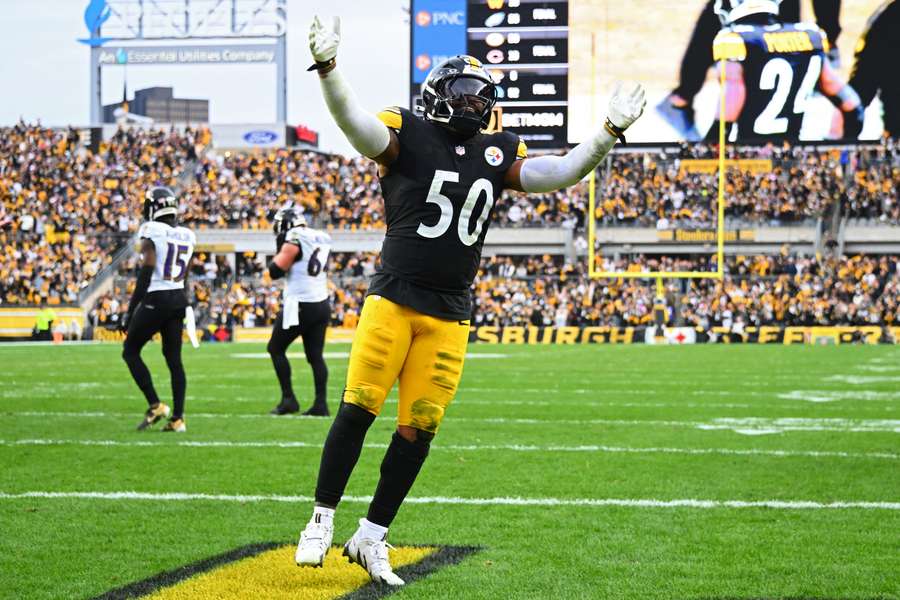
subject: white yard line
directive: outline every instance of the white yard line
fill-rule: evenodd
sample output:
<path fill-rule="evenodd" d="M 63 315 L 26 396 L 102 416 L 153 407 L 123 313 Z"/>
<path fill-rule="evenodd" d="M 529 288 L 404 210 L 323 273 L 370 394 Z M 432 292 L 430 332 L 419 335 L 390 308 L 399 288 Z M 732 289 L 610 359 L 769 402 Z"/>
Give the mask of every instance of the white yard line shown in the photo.
<path fill-rule="evenodd" d="M 824 403 L 845 400 L 878 401 L 896 401 L 900 400 L 900 393 L 890 392 L 884 392 L 865 390 L 855 391 L 849 390 L 793 390 L 788 392 L 777 393 L 777 397 L 786 400 L 795 400 L 816 403 Z"/>
<path fill-rule="evenodd" d="M 779 433 L 790 431 L 878 432 L 893 432 L 900 433 L 900 420 L 860 420 L 842 419 L 760 418 L 755 417 L 741 418 L 718 418 L 707 421 L 628 420 L 624 419 L 587 419 L 579 420 L 516 418 L 474 418 L 456 417 L 453 421 L 504 424 L 523 424 L 548 425 L 552 424 L 583 425 L 661 426 L 666 427 L 690 427 L 703 430 L 731 430 L 737 433 L 752 435 Z"/>
<path fill-rule="evenodd" d="M 466 353 L 466 359 L 500 359 L 507 358 L 511 355 L 499 353 L 475 352 Z M 270 360 L 270 354 L 262 352 L 260 353 L 235 353 L 228 355 L 232 358 L 239 359 L 263 359 Z M 323 358 L 349 358 L 350 354 L 349 351 L 333 351 L 323 353 Z M 290 352 L 285 354 L 289 358 L 300 359 L 305 358 L 305 354 L 301 352 Z"/>
<path fill-rule="evenodd" d="M 404 501 L 409 504 L 441 505 L 510 506 L 555 506 L 600 507 L 610 506 L 642 508 L 687 508 L 704 509 L 727 508 L 761 508 L 787 510 L 862 509 L 900 510 L 900 502 L 870 501 L 842 501 L 824 502 L 805 500 L 729 500 L 674 499 L 670 500 L 652 499 L 586 498 L 524 497 L 454 497 L 434 496 L 430 497 L 410 497 Z M 270 502 L 295 503 L 309 503 L 314 501 L 314 497 L 295 495 L 244 495 L 172 492 L 162 493 L 128 491 L 116 492 L 74 492 L 28 491 L 16 493 L 0 492 L 0 499 L 81 499 L 104 500 L 198 501 L 249 503 Z M 343 502 L 370 503 L 372 496 L 343 496 Z"/>
<path fill-rule="evenodd" d="M 883 364 L 877 365 L 859 365 L 855 367 L 858 370 L 879 373 L 895 373 L 900 372 L 900 365 L 896 365 L 891 366 Z"/>
<path fill-rule="evenodd" d="M 842 375 L 834 375 L 824 378 L 822 381 L 846 383 L 852 385 L 867 385 L 875 383 L 896 383 L 900 382 L 900 376 L 869 376 L 847 375 L 840 374 Z"/>
<path fill-rule="evenodd" d="M 875 452 L 869 453 L 859 453 L 836 451 L 820 451 L 708 448 L 632 447 L 597 445 L 548 445 L 514 444 L 446 444 L 434 443 L 432 450 L 457 452 L 498 451 L 556 453 L 615 453 L 749 456 L 875 459 L 900 460 L 900 454 Z M 284 441 L 238 441 L 210 440 L 204 441 L 178 440 L 167 442 L 140 440 L 31 439 L 0 440 L 0 446 L 54 446 L 65 445 L 111 447 L 166 447 L 229 448 L 309 448 L 321 450 L 322 442 Z M 366 448 L 385 449 L 389 444 L 377 443 L 366 443 Z"/>
<path fill-rule="evenodd" d="M 882 419 L 799 418 L 764 418 L 760 417 L 718 418 L 706 421 L 629 420 L 625 419 L 567 419 L 450 417 L 453 422 L 468 422 L 488 424 L 514 424 L 550 426 L 555 425 L 598 425 L 651 427 L 685 427 L 703 430 L 728 430 L 747 435 L 759 435 L 795 431 L 866 432 L 900 433 L 900 420 Z M 117 418 L 133 418 L 135 413 L 30 411 L 15 412 L 0 412 L 0 419 L 8 417 Z M 329 422 L 319 417 L 306 417 L 297 415 L 286 418 L 263 414 L 189 413 L 188 420 L 192 418 L 231 419 L 235 418 L 281 420 L 299 419 L 319 421 L 325 423 Z M 393 420 L 393 415 L 380 417 L 383 420 Z"/>
<path fill-rule="evenodd" d="M 800 390 L 768 395 L 785 400 L 794 400 L 803 403 L 794 405 L 777 402 L 772 403 L 704 402 L 681 401 L 655 402 L 626 401 L 622 402 L 596 400 L 588 398 L 559 398 L 544 400 L 517 400 L 468 398 L 463 390 L 453 402 L 453 406 L 512 406 L 557 407 L 562 406 L 581 407 L 643 408 L 749 409 L 777 410 L 808 410 L 807 403 L 828 404 L 842 400 L 856 399 L 884 402 L 900 401 L 900 394 L 881 392 L 804 391 Z M 274 405 L 277 401 L 277 393 L 268 396 L 240 397 L 198 396 L 189 394 L 185 397 L 189 407 L 201 405 L 208 407 L 208 402 L 217 406 L 233 404 L 251 404 L 265 406 Z M 32 389 L 0 391 L 0 399 L 26 399 L 37 397 Z M 133 396 L 130 386 L 128 390 L 115 394 L 90 392 L 90 400 L 119 400 Z M 869 406 L 863 407 L 856 405 L 853 409 L 878 410 L 890 412 L 895 410 L 893 406 Z M 398 403 L 396 392 L 392 392 L 384 404 L 394 405 Z M 203 385 L 204 391 L 209 392 L 209 388 L 229 389 L 234 386 L 220 385 Z M 44 391 L 40 397 L 56 397 L 62 389 L 54 392 Z M 847 406 L 832 406 L 829 410 L 843 411 Z M 332 390 L 333 397 L 340 397 L 340 391 Z"/>

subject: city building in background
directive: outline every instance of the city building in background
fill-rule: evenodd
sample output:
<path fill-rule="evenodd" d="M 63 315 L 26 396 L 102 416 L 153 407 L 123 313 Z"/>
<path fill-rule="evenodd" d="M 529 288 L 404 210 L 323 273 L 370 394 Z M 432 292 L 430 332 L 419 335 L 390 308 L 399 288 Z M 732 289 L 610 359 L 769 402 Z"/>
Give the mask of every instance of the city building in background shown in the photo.
<path fill-rule="evenodd" d="M 148 117 L 155 122 L 172 123 L 204 123 L 209 121 L 209 101 L 205 99 L 191 99 L 175 98 L 172 87 L 153 87 L 136 91 L 134 99 L 128 102 L 128 113 Z M 103 106 L 103 123 L 117 123 L 116 109 L 123 107 L 121 102 Z"/>

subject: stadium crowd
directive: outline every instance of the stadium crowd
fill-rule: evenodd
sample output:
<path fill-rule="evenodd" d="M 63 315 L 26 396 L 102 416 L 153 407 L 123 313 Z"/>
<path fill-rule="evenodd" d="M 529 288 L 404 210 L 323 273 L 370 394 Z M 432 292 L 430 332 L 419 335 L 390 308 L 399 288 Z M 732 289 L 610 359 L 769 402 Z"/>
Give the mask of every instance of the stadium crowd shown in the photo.
<path fill-rule="evenodd" d="M 824 261 L 792 255 L 786 248 L 779 256 L 727 256 L 724 280 L 668 280 L 664 286 L 670 323 L 698 326 L 702 328 L 773 324 L 792 325 L 831 325 L 900 324 L 900 256 L 858 256 Z M 547 256 L 522 260 L 493 258 L 485 264 L 485 272 L 475 287 L 476 308 L 473 323 L 480 325 L 610 325 L 619 326 L 652 324 L 656 290 L 654 281 L 629 279 L 593 280 L 585 277 L 582 265 L 575 266 Z M 715 261 L 709 258 L 638 257 L 606 259 L 600 268 L 615 271 L 716 271 Z"/>
<path fill-rule="evenodd" d="M 269 228 L 272 211 L 287 204 L 301 207 L 318 225 L 330 228 L 368 228 L 384 226 L 384 218 L 376 171 L 370 161 L 292 149 L 231 153 L 211 150 L 211 134 L 207 129 L 120 130 L 91 153 L 76 132 L 20 123 L 0 130 L 0 302 L 8 304 L 74 303 L 83 289 L 138 227 L 143 193 L 151 185 L 166 184 L 180 189 L 182 220 L 191 227 Z M 747 163 L 729 171 L 726 192 L 728 216 L 748 222 L 786 223 L 826 215 L 837 197 L 846 216 L 900 224 L 900 148 L 889 138 L 876 146 L 847 150 L 773 146 L 729 151 L 730 158 L 771 161 L 771 169 L 760 170 Z M 895 259 L 872 265 L 873 258 L 844 259 L 846 274 L 839 265 L 807 264 L 807 259 L 784 259 L 773 263 L 747 258 L 729 260 L 730 279 L 722 283 L 699 282 L 682 291 L 675 318 L 686 321 L 727 320 L 729 313 L 750 323 L 770 320 L 806 322 L 829 316 L 846 322 L 896 312 L 887 290 L 896 292 Z M 580 266 L 565 265 L 556 257 L 487 259 L 475 291 L 477 323 L 635 323 L 648 319 L 654 289 L 641 281 L 596 282 L 586 279 Z M 698 144 L 659 152 L 614 154 L 599 172 L 595 218 L 605 225 L 640 225 L 660 228 L 705 226 L 714 220 L 717 179 L 713 170 L 687 161 L 714 158 L 715 148 Z M 274 316 L 278 285 L 266 280 L 259 259 L 239 256 L 234 274 L 228 261 L 201 254 L 193 262 L 191 283 L 207 319 L 225 326 L 269 324 Z M 588 190 L 584 183 L 560 193 L 529 195 L 506 192 L 495 209 L 495 225 L 584 227 Z M 335 289 L 335 323 L 353 324 L 359 308 L 366 278 L 374 269 L 374 256 L 335 255 L 331 267 L 339 284 Z M 102 299 L 92 312 L 96 324 L 114 324 L 124 307 L 120 297 L 128 292 L 121 283 L 117 291 Z M 879 288 L 847 277 L 860 271 L 857 262 L 877 273 Z M 741 271 L 766 264 L 763 283 L 751 284 Z M 615 266 L 640 270 L 650 258 Z M 678 268 L 695 270 L 697 260 Z"/>
<path fill-rule="evenodd" d="M 195 158 L 202 131 L 121 130 L 91 153 L 80 142 L 79 134 L 75 129 L 59 130 L 20 123 L 12 127 L 0 128 L 0 247 L 4 250 L 0 262 L 0 304 L 76 303 L 79 291 L 111 260 L 114 253 L 138 226 L 140 217 L 139 202 L 148 187 L 161 183 L 175 185 L 186 162 Z"/>
<path fill-rule="evenodd" d="M 900 256 L 857 256 L 825 261 L 794 255 L 786 247 L 778 256 L 728 256 L 723 280 L 667 280 L 664 287 L 670 323 L 708 328 L 718 326 L 741 328 L 750 325 L 831 325 L 900 324 Z M 656 282 L 636 279 L 592 280 L 586 277 L 582 263 L 573 264 L 558 256 L 496 256 L 485 259 L 475 287 L 473 325 L 585 326 L 589 325 L 632 326 L 652 324 Z M 218 280 L 191 278 L 198 315 L 210 332 L 223 331 L 225 336 L 235 327 L 271 326 L 280 306 L 281 282 L 272 282 L 261 268 L 259 257 L 243 255 L 233 278 Z M 355 327 L 364 297 L 367 277 L 375 270 L 375 253 L 336 253 L 329 258 L 334 326 Z M 638 256 L 606 259 L 600 267 L 605 270 L 629 271 L 716 270 L 715 258 Z M 101 298 L 91 313 L 91 322 L 97 326 L 114 327 L 126 307 L 125 285 L 117 293 Z M 195 260 L 193 270 L 198 273 L 207 258 Z"/>
<path fill-rule="evenodd" d="M 788 224 L 830 215 L 838 198 L 842 215 L 885 223 L 900 224 L 900 203 L 896 194 L 900 185 L 900 147 L 895 140 L 886 139 L 882 145 L 851 150 L 806 148 L 798 146 L 767 146 L 755 148 L 729 149 L 731 161 L 743 161 L 728 167 L 725 192 L 725 217 L 739 223 Z M 608 165 L 594 218 L 607 225 L 626 224 L 662 229 L 707 227 L 716 222 L 718 185 L 713 148 L 699 144 L 682 146 L 679 153 L 615 154 Z"/>

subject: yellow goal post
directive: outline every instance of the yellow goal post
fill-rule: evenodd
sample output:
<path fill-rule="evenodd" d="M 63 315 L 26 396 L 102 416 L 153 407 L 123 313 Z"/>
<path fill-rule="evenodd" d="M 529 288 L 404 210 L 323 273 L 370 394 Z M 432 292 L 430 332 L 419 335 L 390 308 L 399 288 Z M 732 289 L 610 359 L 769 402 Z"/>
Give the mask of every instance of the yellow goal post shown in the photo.
<path fill-rule="evenodd" d="M 720 60 L 719 70 L 720 86 L 718 174 L 716 247 L 717 262 L 715 271 L 645 271 L 635 272 L 597 270 L 598 256 L 595 250 L 596 242 L 596 169 L 591 172 L 589 178 L 588 237 L 588 274 L 591 279 L 657 279 L 657 296 L 662 297 L 663 293 L 662 280 L 667 278 L 674 279 L 722 279 L 724 272 L 724 252 L 725 230 L 724 218 L 725 156 L 725 60 Z M 592 77 L 592 97 L 596 97 L 594 91 L 596 77 Z M 595 59 L 592 63 L 597 64 Z"/>

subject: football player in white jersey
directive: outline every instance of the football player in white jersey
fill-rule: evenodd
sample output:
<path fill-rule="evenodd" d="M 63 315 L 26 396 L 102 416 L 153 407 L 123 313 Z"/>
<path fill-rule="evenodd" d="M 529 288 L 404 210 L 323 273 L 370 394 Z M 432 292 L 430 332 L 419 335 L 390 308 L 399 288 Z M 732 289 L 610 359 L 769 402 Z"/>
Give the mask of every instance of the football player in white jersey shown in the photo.
<path fill-rule="evenodd" d="M 267 348 L 272 360 L 281 388 L 281 402 L 270 412 L 276 416 L 299 412 L 300 407 L 292 389 L 290 364 L 286 355 L 287 348 L 298 336 L 302 337 L 305 356 L 312 369 L 315 391 L 313 405 L 303 415 L 329 416 L 326 394 L 328 372 L 323 353 L 326 331 L 331 315 L 331 310 L 327 285 L 326 267 L 332 241 L 328 234 L 308 227 L 304 216 L 292 208 L 283 208 L 277 212 L 274 219 L 277 253 L 267 269 L 274 280 L 285 276 L 282 307 L 277 316 Z"/>
<path fill-rule="evenodd" d="M 146 193 L 143 209 L 144 222 L 139 231 L 141 247 L 141 264 L 134 290 L 122 328 L 127 331 L 122 356 L 149 406 L 137 430 L 144 430 L 166 417 L 171 417 L 162 431 L 185 432 L 184 409 L 186 380 L 181 358 L 182 326 L 187 305 L 186 282 L 190 262 L 196 242 L 195 234 L 185 227 L 177 225 L 177 202 L 174 191 L 167 187 L 154 187 Z M 173 409 L 161 402 L 154 388 L 150 372 L 140 356 L 141 349 L 157 332 L 161 333 L 163 354 L 171 374 Z"/>

